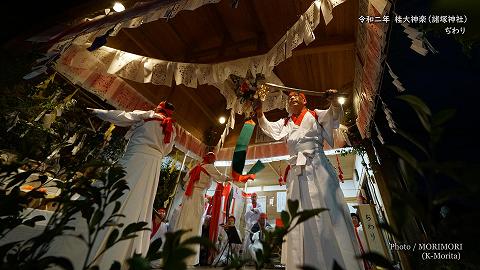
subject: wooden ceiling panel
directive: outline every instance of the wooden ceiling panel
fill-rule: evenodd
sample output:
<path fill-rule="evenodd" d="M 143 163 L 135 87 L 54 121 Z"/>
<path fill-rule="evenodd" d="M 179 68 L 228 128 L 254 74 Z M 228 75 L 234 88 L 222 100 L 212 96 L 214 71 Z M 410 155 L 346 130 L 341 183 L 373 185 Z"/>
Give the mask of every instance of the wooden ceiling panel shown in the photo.
<path fill-rule="evenodd" d="M 257 16 L 255 12 L 251 10 L 251 6 L 252 6 L 250 1 L 240 1 L 238 8 L 232 8 L 230 1 L 222 1 L 217 5 L 216 5 L 219 18 L 223 23 L 231 38 L 231 42 L 241 42 L 249 39 L 256 38 L 258 33 L 262 32 L 261 27 L 258 23 Z"/>
<path fill-rule="evenodd" d="M 339 35 L 346 36 L 354 36 L 356 29 L 358 21 L 359 14 L 358 13 L 358 1 L 353 1 L 349 0 L 351 1 L 346 1 L 337 7 L 333 9 L 333 16 L 334 16 L 332 20 L 326 28 L 326 33 L 327 31 L 328 36 L 335 36 Z"/>
<path fill-rule="evenodd" d="M 253 4 L 258 13 L 260 23 L 265 30 L 267 43 L 269 48 L 273 47 L 293 24 L 297 21 L 300 15 L 305 12 L 312 2 L 310 1 L 280 0 L 267 0 L 263 1 L 252 1 Z"/>
<path fill-rule="evenodd" d="M 217 4 L 209 4 L 192 11 L 182 11 L 168 21 L 162 19 L 131 29 L 123 29 L 117 36 L 109 38 L 108 46 L 133 53 L 170 61 L 202 63 L 214 63 L 267 53 L 307 9 L 313 1 L 283 0 L 240 0 L 238 8 L 231 8 L 231 1 L 221 1 Z M 302 44 L 293 51 L 293 55 L 273 69 L 276 74 L 286 86 L 302 88 L 307 90 L 322 91 L 331 88 L 339 88 L 353 81 L 354 71 L 354 58 L 355 30 L 357 26 L 358 1 L 349 0 L 335 8 L 333 12 L 334 18 L 327 27 L 322 19 L 315 31 L 316 40 L 308 45 Z M 215 87 L 200 84 L 196 90 L 182 85 L 169 87 L 128 82 L 155 104 L 166 98 L 175 104 L 178 123 L 198 138 L 205 142 L 205 133 L 212 129 L 217 130 L 217 139 L 224 127 L 218 125 L 218 116 L 228 116 L 225 99 Z M 243 116 L 237 115 L 235 128 L 226 139 L 225 146 L 234 146 L 243 122 Z M 308 97 L 308 108 L 326 109 L 329 104 L 320 97 Z M 272 122 L 286 116 L 286 111 L 276 110 L 266 114 Z"/>

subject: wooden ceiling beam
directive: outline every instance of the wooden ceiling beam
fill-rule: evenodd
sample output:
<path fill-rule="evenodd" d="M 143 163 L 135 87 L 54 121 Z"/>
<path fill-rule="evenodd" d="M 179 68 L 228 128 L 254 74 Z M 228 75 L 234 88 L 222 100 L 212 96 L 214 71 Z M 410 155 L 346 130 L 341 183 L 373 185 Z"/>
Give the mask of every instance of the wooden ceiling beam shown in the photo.
<path fill-rule="evenodd" d="M 230 43 L 230 44 L 223 43 L 221 46 L 207 49 L 204 50 L 192 51 L 190 55 L 190 59 L 196 59 L 209 56 L 216 55 L 227 50 L 233 49 L 237 49 L 242 47 L 253 46 L 257 46 L 258 42 L 258 38 L 256 37 L 234 43 Z"/>
<path fill-rule="evenodd" d="M 233 43 L 233 39 L 231 34 L 224 20 L 223 19 L 221 14 L 217 7 L 217 5 L 213 5 L 212 8 L 212 10 L 214 14 L 218 21 L 219 22 L 213 25 L 215 25 L 220 27 L 221 28 L 217 28 L 220 33 L 223 37 L 223 44 L 229 44 Z M 221 51 L 222 55 L 224 55 L 224 52 L 226 51 Z"/>
<path fill-rule="evenodd" d="M 268 47 L 266 39 L 266 32 L 259 18 L 258 12 L 254 4 L 254 1 L 246 1 L 246 6 L 248 10 L 248 12 L 253 15 L 252 16 L 254 23 L 260 31 L 257 31 L 257 50 L 259 51 L 263 51 L 268 49 Z"/>
<path fill-rule="evenodd" d="M 201 98 L 193 92 L 195 91 L 191 89 L 183 89 L 185 94 L 193 101 L 195 105 L 199 107 L 199 108 L 208 118 L 212 123 L 216 123 L 218 120 L 216 116 L 209 107 L 205 105 L 206 104 L 202 102 L 202 98 Z"/>
<path fill-rule="evenodd" d="M 182 43 L 183 47 L 187 48 L 186 49 L 186 52 L 180 60 L 185 61 L 186 57 L 187 59 L 188 51 L 190 51 L 190 47 L 188 43 L 180 36 L 176 30 L 170 23 L 170 21 L 167 21 L 166 24 L 168 27 L 179 41 Z"/>
<path fill-rule="evenodd" d="M 334 52 L 345 51 L 354 50 L 355 46 L 355 42 L 352 40 L 345 40 L 337 42 L 334 43 L 330 42 L 318 45 L 319 46 L 313 47 L 307 47 L 299 49 L 293 50 L 292 55 L 295 56 L 303 56 L 316 54 Z"/>
<path fill-rule="evenodd" d="M 195 49 L 187 50 L 187 58 L 189 62 L 197 60 L 200 58 L 207 57 L 212 55 L 218 57 L 216 56 L 221 56 L 225 55 L 226 49 L 231 48 L 237 48 L 235 47 L 230 47 L 235 44 L 229 30 L 226 26 L 225 22 L 222 18 L 222 16 L 216 5 L 212 5 L 209 9 L 213 15 L 212 18 L 216 18 L 216 23 L 213 24 L 214 28 L 217 33 L 222 39 L 222 45 L 218 47 L 212 49 L 208 49 L 201 51 L 195 51 Z"/>
<path fill-rule="evenodd" d="M 136 31 L 134 32 L 139 32 L 142 36 L 142 40 L 140 41 L 138 37 L 136 37 L 133 33 L 134 31 L 131 32 L 125 29 L 122 29 L 122 31 L 125 35 L 127 37 L 139 48 L 144 52 L 143 56 L 148 56 L 156 58 L 160 58 L 165 59 L 165 55 L 163 55 L 160 51 L 156 49 L 150 41 L 148 37 L 147 37 L 140 31 Z"/>

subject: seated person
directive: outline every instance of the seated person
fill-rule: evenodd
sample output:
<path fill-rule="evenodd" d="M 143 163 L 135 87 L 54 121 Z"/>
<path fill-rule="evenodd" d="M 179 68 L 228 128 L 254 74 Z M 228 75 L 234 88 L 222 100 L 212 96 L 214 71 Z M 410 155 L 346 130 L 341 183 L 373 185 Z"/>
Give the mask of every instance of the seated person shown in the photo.
<path fill-rule="evenodd" d="M 165 235 L 169 228 L 169 224 L 165 221 L 166 215 L 166 209 L 164 208 L 160 208 L 157 210 L 153 209 L 152 216 L 152 230 L 150 238 L 150 243 L 160 238 L 162 240 L 162 244 L 159 251 L 161 251 L 163 248 L 165 241 Z M 151 261 L 150 265 L 153 269 L 161 267 L 162 261 L 160 258 L 159 260 L 157 260 Z"/>
<path fill-rule="evenodd" d="M 248 248 L 248 249 L 251 256 L 254 260 L 254 261 L 258 263 L 256 257 L 256 251 L 258 250 L 262 250 L 263 252 L 263 246 L 261 242 L 264 238 L 264 231 L 267 230 L 269 231 L 273 229 L 270 224 L 266 221 L 267 217 L 266 213 L 261 213 L 259 218 L 257 222 L 252 228 L 250 236 L 252 245 L 251 243 Z"/>
<path fill-rule="evenodd" d="M 209 254 L 209 249 L 207 246 L 201 245 L 200 246 L 200 255 L 199 262 L 201 266 L 205 266 L 210 264 L 208 262 Z M 208 239 L 209 237 L 209 232 L 211 216 L 210 215 L 206 215 L 205 217 L 202 225 L 201 236 Z"/>
<path fill-rule="evenodd" d="M 166 209 L 164 208 L 160 208 L 157 210 L 153 209 L 152 216 L 152 230 L 150 238 L 150 242 L 152 242 L 159 238 L 163 239 L 162 240 L 162 248 L 165 241 L 165 234 L 168 230 L 169 228 L 169 224 L 165 221 L 166 213 Z"/>
<path fill-rule="evenodd" d="M 230 226 L 235 228 L 235 224 L 236 220 L 234 216 L 229 216 L 226 224 L 220 224 L 224 229 L 225 230 L 220 230 L 219 235 L 219 251 L 223 251 L 226 245 L 228 245 L 228 239 L 227 230 Z M 242 244 L 231 244 L 231 248 L 230 252 L 232 256 L 238 256 L 242 246 Z M 228 253 L 227 249 L 225 252 L 218 254 L 214 261 L 222 261 L 225 263 L 227 259 Z M 238 231 L 237 229 L 237 234 L 239 234 Z M 222 256 L 219 258 L 220 254 Z"/>

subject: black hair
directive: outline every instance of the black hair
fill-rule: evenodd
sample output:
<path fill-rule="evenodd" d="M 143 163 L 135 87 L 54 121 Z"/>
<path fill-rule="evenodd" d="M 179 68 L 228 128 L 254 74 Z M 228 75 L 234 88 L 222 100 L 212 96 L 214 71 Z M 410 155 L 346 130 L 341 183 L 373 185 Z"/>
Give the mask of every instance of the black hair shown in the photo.
<path fill-rule="evenodd" d="M 360 220 L 359 216 L 355 213 L 351 213 L 351 217 L 355 217 L 353 216 L 357 217 L 358 220 L 360 221 Z"/>
<path fill-rule="evenodd" d="M 175 106 L 171 103 L 169 102 L 165 102 L 165 109 L 171 110 L 173 111 L 175 110 Z"/>

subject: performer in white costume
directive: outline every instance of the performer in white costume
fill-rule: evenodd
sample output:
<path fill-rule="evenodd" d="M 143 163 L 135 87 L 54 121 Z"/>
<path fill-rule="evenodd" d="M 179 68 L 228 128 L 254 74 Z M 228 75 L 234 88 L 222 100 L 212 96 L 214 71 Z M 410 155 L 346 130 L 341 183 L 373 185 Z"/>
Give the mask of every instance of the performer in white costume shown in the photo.
<path fill-rule="evenodd" d="M 165 208 L 161 208 L 157 210 L 153 209 L 152 222 L 152 230 L 151 235 L 150 242 L 153 242 L 158 239 L 162 239 L 162 247 L 159 249 L 162 249 L 165 242 L 165 235 L 169 230 L 169 223 L 165 222 L 166 211 Z"/>
<path fill-rule="evenodd" d="M 340 118 L 343 113 L 342 108 L 333 102 L 328 110 L 307 110 L 305 97 L 302 93 L 292 92 L 289 95 L 288 105 L 289 117 L 275 122 L 269 122 L 263 114 L 261 103 L 254 108 L 257 116 L 259 125 L 265 134 L 276 140 L 286 139 L 289 153 L 291 158 L 289 162 L 291 168 L 287 178 L 287 198 L 300 201 L 300 209 L 326 208 L 330 209 L 303 223 L 287 235 L 286 242 L 282 248 L 282 260 L 286 265 L 286 270 L 292 270 L 303 265 L 309 265 L 321 269 L 332 269 L 335 262 L 344 269 L 353 270 L 362 268 L 361 261 L 354 257 L 360 254 L 354 232 L 353 226 L 335 170 L 323 152 L 323 141 L 326 140 L 333 148 L 333 130 L 339 127 Z M 328 90 L 330 103 L 336 96 L 336 90 Z"/>
<path fill-rule="evenodd" d="M 151 243 L 158 239 L 161 239 L 162 243 L 162 244 L 159 251 L 161 251 L 162 250 L 165 243 L 165 234 L 168 232 L 169 228 L 169 223 L 165 222 L 166 212 L 165 208 L 161 208 L 157 210 L 153 209 L 152 220 L 152 229 L 150 241 Z M 158 259 L 150 262 L 150 267 L 153 269 L 160 268 L 162 264 L 162 259 Z"/>
<path fill-rule="evenodd" d="M 101 119 L 123 127 L 131 127 L 127 135 L 129 141 L 123 156 L 118 162 L 126 171 L 125 179 L 130 189 L 123 196 L 118 199 L 122 205 L 117 214 L 122 214 L 126 217 L 120 217 L 118 221 L 126 225 L 135 222 L 148 222 L 151 228 L 153 204 L 157 189 L 163 157 L 171 152 L 176 134 L 173 125 L 174 121 L 171 117 L 173 113 L 174 107 L 171 103 L 161 102 L 154 110 L 146 111 L 137 110 L 130 112 L 115 110 L 109 110 L 91 109 L 94 114 Z M 115 260 L 122 263 L 122 270 L 127 268 L 125 260 L 131 257 L 135 252 L 146 256 L 150 242 L 150 231 L 140 231 L 135 238 L 119 242 L 102 254 L 96 262 L 100 269 L 108 269 Z M 105 246 L 108 236 L 113 229 L 110 226 L 109 230 L 101 231 L 93 248 L 89 261 L 96 257 Z M 75 269 L 81 269 L 85 256 L 77 253 L 71 258 Z M 64 247 L 67 248 L 79 248 L 78 247 Z"/>
<path fill-rule="evenodd" d="M 261 213 L 263 212 L 262 206 L 257 202 L 257 195 L 256 193 L 252 193 L 251 198 L 251 202 L 252 203 L 248 204 L 247 209 L 245 215 L 245 221 L 247 225 L 247 229 L 250 230 L 255 223 L 257 223 Z"/>
<path fill-rule="evenodd" d="M 183 198 L 182 205 L 175 227 L 175 231 L 180 230 L 191 230 L 183 235 L 181 241 L 183 241 L 191 237 L 201 236 L 202 217 L 204 213 L 205 197 L 206 192 L 214 180 L 219 181 L 226 181 L 227 177 L 219 172 L 214 166 L 213 164 L 216 159 L 214 152 L 209 152 L 203 157 L 203 161 L 194 167 L 186 176 L 188 180 L 185 190 L 185 194 Z M 188 257 L 186 261 L 186 266 L 193 266 L 199 264 L 199 259 L 200 245 L 192 245 L 191 248 L 195 251 L 194 255 Z"/>
<path fill-rule="evenodd" d="M 252 228 L 257 222 L 259 218 L 261 213 L 264 212 L 261 205 L 257 203 L 257 194 L 252 192 L 251 197 L 251 203 L 247 205 L 245 215 L 245 231 L 244 236 L 243 247 L 245 258 L 245 259 L 249 258 L 246 256 L 249 255 L 248 248 L 251 243 L 250 234 L 250 232 Z"/>
<path fill-rule="evenodd" d="M 254 225 L 251 230 L 252 233 L 249 233 L 249 238 L 251 238 L 251 244 L 249 244 L 248 249 L 249 252 L 254 261 L 258 263 L 256 256 L 256 252 L 259 250 L 263 251 L 263 245 L 261 241 L 265 240 L 264 234 L 264 230 L 270 231 L 274 229 L 270 226 L 270 224 L 265 220 L 267 219 L 267 215 L 265 213 L 261 213 L 258 220 Z"/>

